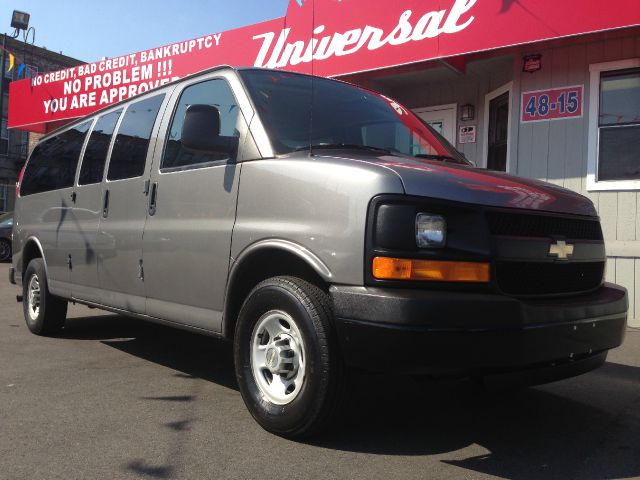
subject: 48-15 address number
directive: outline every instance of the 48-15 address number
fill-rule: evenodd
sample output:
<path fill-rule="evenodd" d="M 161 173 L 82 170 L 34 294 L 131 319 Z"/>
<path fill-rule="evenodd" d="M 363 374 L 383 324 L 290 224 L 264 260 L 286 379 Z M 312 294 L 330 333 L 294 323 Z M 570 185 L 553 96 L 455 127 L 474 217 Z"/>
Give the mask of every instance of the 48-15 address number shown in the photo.
<path fill-rule="evenodd" d="M 578 90 L 572 90 L 558 96 L 557 102 L 551 102 L 548 94 L 535 95 L 531 97 L 525 109 L 526 113 L 533 117 L 539 116 L 544 117 L 548 115 L 552 111 L 556 110 L 561 114 L 568 113 L 573 114 L 578 112 L 579 107 Z"/>
<path fill-rule="evenodd" d="M 583 86 L 575 86 L 539 91 L 524 92 L 522 95 L 522 104 L 523 108 L 521 121 L 525 122 L 551 120 L 556 120 L 582 116 Z"/>

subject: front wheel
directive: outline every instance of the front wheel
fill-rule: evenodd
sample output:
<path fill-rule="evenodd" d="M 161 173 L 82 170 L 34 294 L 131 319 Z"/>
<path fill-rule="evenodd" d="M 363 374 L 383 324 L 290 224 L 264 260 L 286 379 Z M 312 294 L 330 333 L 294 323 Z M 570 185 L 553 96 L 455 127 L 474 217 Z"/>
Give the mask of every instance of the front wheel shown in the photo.
<path fill-rule="evenodd" d="M 237 381 L 243 398 L 250 412 L 259 424 L 268 431 L 289 438 L 298 438 L 316 433 L 326 427 L 337 412 L 345 383 L 345 371 L 337 346 L 333 328 L 331 306 L 327 294 L 318 287 L 298 278 L 290 277 L 275 277 L 258 284 L 246 298 L 239 315 L 234 340 L 234 356 Z"/>
<path fill-rule="evenodd" d="M 52 295 L 49 291 L 44 263 L 41 258 L 37 258 L 30 261 L 27 267 L 23 280 L 23 308 L 25 320 L 28 327 L 31 332 L 37 335 L 49 335 L 57 333 L 63 328 L 66 318 L 68 302 L 61 298 Z"/>

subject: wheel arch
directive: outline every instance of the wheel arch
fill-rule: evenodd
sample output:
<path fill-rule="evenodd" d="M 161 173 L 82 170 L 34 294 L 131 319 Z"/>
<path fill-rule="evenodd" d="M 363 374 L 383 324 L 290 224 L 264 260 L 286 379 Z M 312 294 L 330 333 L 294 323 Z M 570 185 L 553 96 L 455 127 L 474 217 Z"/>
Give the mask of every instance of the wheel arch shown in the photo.
<path fill-rule="evenodd" d="M 295 276 L 308 281 L 327 291 L 332 281 L 332 274 L 328 267 L 313 252 L 298 244 L 282 239 L 270 239 L 257 242 L 244 249 L 231 266 L 225 293 L 222 332 L 227 339 L 233 339 L 237 317 L 244 300 L 253 287 L 265 279 L 282 275 Z"/>
<path fill-rule="evenodd" d="M 20 270 L 23 282 L 24 280 L 24 276 L 29 263 L 29 262 L 35 258 L 40 258 L 43 260 L 46 276 L 49 278 L 47 263 L 41 243 L 37 237 L 31 235 L 24 243 L 21 255 L 21 262 L 22 262 Z"/>

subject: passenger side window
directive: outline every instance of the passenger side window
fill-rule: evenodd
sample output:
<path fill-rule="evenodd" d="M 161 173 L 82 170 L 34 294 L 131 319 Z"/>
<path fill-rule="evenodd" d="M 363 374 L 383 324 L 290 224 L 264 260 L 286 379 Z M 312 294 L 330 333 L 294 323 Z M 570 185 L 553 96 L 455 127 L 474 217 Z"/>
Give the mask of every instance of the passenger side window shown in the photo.
<path fill-rule="evenodd" d="M 602 72 L 600 84 L 600 98 L 598 122 L 599 133 L 598 138 L 599 147 L 598 164 L 598 181 L 627 180 L 640 180 L 640 162 L 638 162 L 638 148 L 640 144 L 640 69 Z"/>
<path fill-rule="evenodd" d="M 73 186 L 80 155 L 91 122 L 85 122 L 61 133 L 39 144 L 34 150 L 27 164 L 21 184 L 20 193 L 24 196 Z"/>
<path fill-rule="evenodd" d="M 166 144 L 161 166 L 162 171 L 178 169 L 220 161 L 229 160 L 229 155 L 225 153 L 208 153 L 192 151 L 183 147 L 181 141 L 182 131 L 186 110 L 190 105 L 201 104 L 211 105 L 217 107 L 220 113 L 220 135 L 224 137 L 240 137 L 237 125 L 239 114 L 239 108 L 231 90 L 226 81 L 222 79 L 214 79 L 187 87 L 182 93 L 173 117 Z"/>
<path fill-rule="evenodd" d="M 118 110 L 107 114 L 100 117 L 90 135 L 82 163 L 79 179 L 79 185 L 86 185 L 100 183 L 103 177 L 106 160 L 111 139 L 122 110 Z"/>
<path fill-rule="evenodd" d="M 159 110 L 164 98 L 164 94 L 130 104 L 126 110 L 125 115 L 119 127 L 110 159 L 107 177 L 109 181 L 138 177 L 144 173 L 148 149 L 152 132 Z"/>

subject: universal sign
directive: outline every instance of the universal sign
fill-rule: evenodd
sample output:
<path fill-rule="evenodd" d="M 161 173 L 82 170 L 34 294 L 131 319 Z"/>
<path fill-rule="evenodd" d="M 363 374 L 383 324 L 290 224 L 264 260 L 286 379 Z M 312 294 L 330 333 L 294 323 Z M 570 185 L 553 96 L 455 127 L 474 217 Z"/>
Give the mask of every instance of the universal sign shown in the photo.
<path fill-rule="evenodd" d="M 474 21 L 474 17 L 468 14 L 478 0 L 456 0 L 450 10 L 430 11 L 417 17 L 412 10 L 405 10 L 400 16 L 396 26 L 390 31 L 368 25 L 342 32 L 338 32 L 319 38 L 315 37 L 325 32 L 326 25 L 319 25 L 313 31 L 313 37 L 307 42 L 301 40 L 287 43 L 292 28 L 282 29 L 277 38 L 273 31 L 254 36 L 253 40 L 261 40 L 262 44 L 254 65 L 259 67 L 274 68 L 282 68 L 310 62 L 314 60 L 325 60 L 334 56 L 345 56 L 355 54 L 365 47 L 370 51 L 375 51 L 386 45 L 400 46 L 409 42 L 417 42 L 435 38 L 442 34 L 453 34 L 464 30 Z"/>

